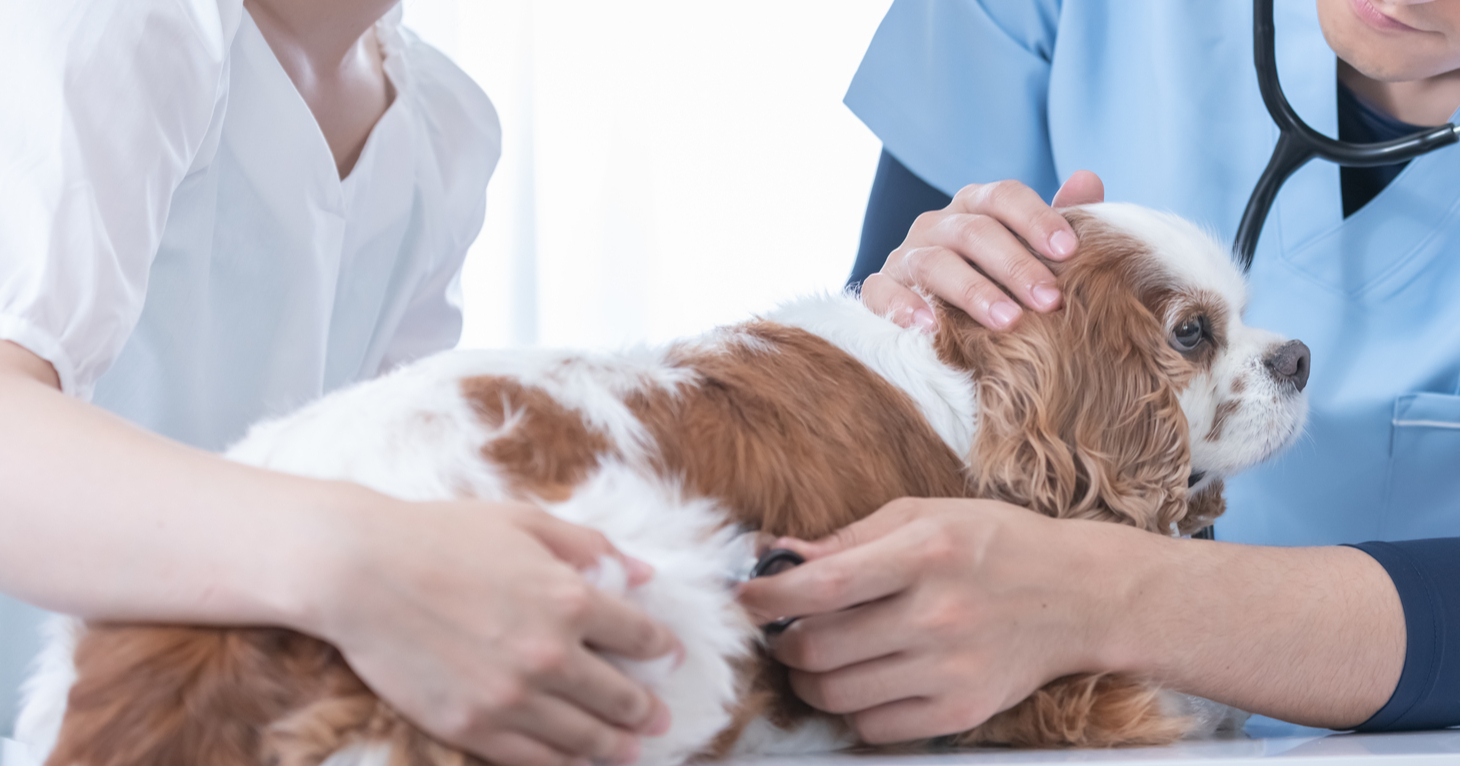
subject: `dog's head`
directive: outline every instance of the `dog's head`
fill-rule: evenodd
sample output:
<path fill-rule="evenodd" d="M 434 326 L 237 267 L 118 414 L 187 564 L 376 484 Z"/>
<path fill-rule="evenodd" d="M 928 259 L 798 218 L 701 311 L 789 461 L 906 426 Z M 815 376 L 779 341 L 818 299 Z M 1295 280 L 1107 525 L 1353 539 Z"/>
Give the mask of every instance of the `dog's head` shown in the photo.
<path fill-rule="evenodd" d="M 1107 203 L 1064 210 L 1080 241 L 1079 251 L 1065 263 L 1049 263 L 1059 279 L 1065 308 L 1048 314 L 1026 312 L 1011 331 L 991 332 L 947 305 L 939 305 L 938 353 L 944 361 L 972 372 L 978 385 L 978 429 L 969 460 L 976 492 L 1036 509 L 1052 516 L 1114 520 L 1155 531 L 1189 533 L 1206 525 L 1222 511 L 1222 479 L 1268 458 L 1297 436 L 1306 414 L 1307 347 L 1241 323 L 1246 285 L 1225 248 L 1191 222 L 1133 205 Z"/>

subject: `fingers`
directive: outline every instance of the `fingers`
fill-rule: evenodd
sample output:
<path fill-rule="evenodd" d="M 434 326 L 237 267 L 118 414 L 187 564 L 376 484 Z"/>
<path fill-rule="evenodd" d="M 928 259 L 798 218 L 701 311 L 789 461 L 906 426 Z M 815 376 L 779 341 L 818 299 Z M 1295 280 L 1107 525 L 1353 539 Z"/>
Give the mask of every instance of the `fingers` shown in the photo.
<path fill-rule="evenodd" d="M 653 694 L 598 656 L 585 649 L 575 654 L 562 675 L 548 680 L 548 689 L 608 723 L 653 736 L 663 733 L 668 728 L 669 712 Z"/>
<path fill-rule="evenodd" d="M 1072 174 L 1064 183 L 1053 199 L 1052 206 L 1058 208 L 1100 202 L 1104 199 L 1103 183 L 1095 173 L 1087 170 L 1079 170 Z"/>
<path fill-rule="evenodd" d="M 564 521 L 536 508 L 524 507 L 519 519 L 519 525 L 534 536 L 556 557 L 581 571 L 594 568 L 604 556 L 614 557 L 622 563 L 628 576 L 628 587 L 638 587 L 653 578 L 653 568 L 646 563 L 625 555 L 616 549 L 601 532 Z"/>
<path fill-rule="evenodd" d="M 637 736 L 607 724 L 566 701 L 547 694 L 538 694 L 526 702 L 512 722 L 517 730 L 545 745 L 574 757 L 586 758 L 599 763 L 626 764 L 638 759 L 641 745 Z"/>
<path fill-rule="evenodd" d="M 865 544 L 881 538 L 919 518 L 946 510 L 940 502 L 914 498 L 899 498 L 888 503 L 871 514 L 839 530 L 830 536 L 814 542 L 808 542 L 787 538 L 778 539 L 773 546 L 794 550 L 808 560 L 827 556 Z"/>
<path fill-rule="evenodd" d="M 788 677 L 796 695 L 818 710 L 838 714 L 854 713 L 901 700 L 929 695 L 940 685 L 928 662 L 902 655 L 895 655 L 847 667 L 831 673 L 815 674 L 792 670 Z"/>
<path fill-rule="evenodd" d="M 968 730 L 982 723 L 998 711 L 973 707 L 959 707 L 929 697 L 913 697 L 894 701 L 858 712 L 851 716 L 850 722 L 859 739 L 866 744 L 886 744 L 948 735 Z"/>
<path fill-rule="evenodd" d="M 943 246 L 927 246 L 904 251 L 895 251 L 884 267 L 884 271 L 891 279 L 906 284 L 916 284 L 965 312 L 981 324 L 996 329 L 1003 329 L 1011 326 L 1021 313 L 1019 306 L 995 284 L 968 263 L 960 252 Z"/>
<path fill-rule="evenodd" d="M 828 673 L 915 649 L 925 638 L 912 629 L 916 627 L 907 617 L 908 605 L 911 601 L 905 593 L 838 612 L 815 615 L 799 620 L 774 639 L 773 650 L 776 659 L 792 669 L 814 673 Z"/>
<path fill-rule="evenodd" d="M 804 564 L 776 576 L 752 580 L 740 586 L 739 600 L 760 623 L 786 617 L 828 613 L 888 596 L 904 590 L 915 581 L 920 564 L 915 550 L 910 550 L 909 538 L 894 536 Z"/>
<path fill-rule="evenodd" d="M 862 284 L 861 295 L 863 303 L 875 313 L 886 317 L 904 328 L 916 327 L 925 332 L 932 332 L 936 326 L 935 315 L 924 300 L 913 291 L 895 281 L 883 273 L 870 275 Z"/>
<path fill-rule="evenodd" d="M 925 233 L 924 241 L 953 251 L 969 262 L 976 263 L 980 271 L 998 285 L 1002 285 L 1025 305 L 1038 310 L 1049 310 L 1058 306 L 1059 295 L 1054 274 L 1018 240 L 1005 223 L 991 216 L 979 214 L 952 214 L 945 216 Z M 1063 217 L 1046 209 L 1068 227 Z M 953 297 L 943 296 L 951 301 Z"/>
<path fill-rule="evenodd" d="M 678 640 L 668 629 L 648 617 L 641 611 L 616 597 L 592 590 L 585 612 L 584 637 L 586 642 L 597 649 L 621 657 L 634 660 L 647 660 L 657 658 L 681 649 Z"/>
<path fill-rule="evenodd" d="M 952 205 L 963 212 L 987 216 L 994 219 L 1008 230 L 1021 237 L 1037 252 L 1049 259 L 1059 261 L 1073 254 L 1077 243 L 1073 230 L 1063 216 L 1053 209 L 1031 188 L 1015 181 L 1001 181 L 997 183 L 974 185 L 961 189 L 955 197 Z"/>
<path fill-rule="evenodd" d="M 469 746 L 472 751 L 490 763 L 505 766 L 583 766 L 582 759 L 560 751 L 520 734 L 498 731 L 481 738 L 480 742 Z"/>
<path fill-rule="evenodd" d="M 1061 299 L 1054 276 L 1035 254 L 1057 262 L 1074 254 L 1078 243 L 1070 223 L 1030 188 L 1013 180 L 989 184 L 971 185 L 960 190 L 948 207 L 920 215 L 902 245 L 890 255 L 882 271 L 892 285 L 869 279 L 864 285 L 864 302 L 906 327 L 913 325 L 914 316 L 922 302 L 911 289 L 914 285 L 951 303 L 985 326 L 1001 330 L 1012 325 L 1020 314 L 1020 304 L 1040 312 L 1058 308 Z M 1103 187 L 1095 174 L 1084 171 L 1072 175 L 1058 198 L 1062 204 L 1076 204 L 1103 198 Z"/>

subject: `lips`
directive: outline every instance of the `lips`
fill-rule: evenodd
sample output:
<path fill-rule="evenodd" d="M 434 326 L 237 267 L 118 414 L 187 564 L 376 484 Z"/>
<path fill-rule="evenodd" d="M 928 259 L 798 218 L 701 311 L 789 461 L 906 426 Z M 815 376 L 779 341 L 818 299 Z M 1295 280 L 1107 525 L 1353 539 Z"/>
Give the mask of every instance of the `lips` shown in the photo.
<path fill-rule="evenodd" d="M 1402 23 L 1383 13 L 1369 0 L 1350 0 L 1350 5 L 1356 16 L 1370 27 L 1383 31 L 1396 32 L 1418 32 L 1421 31 Z"/>

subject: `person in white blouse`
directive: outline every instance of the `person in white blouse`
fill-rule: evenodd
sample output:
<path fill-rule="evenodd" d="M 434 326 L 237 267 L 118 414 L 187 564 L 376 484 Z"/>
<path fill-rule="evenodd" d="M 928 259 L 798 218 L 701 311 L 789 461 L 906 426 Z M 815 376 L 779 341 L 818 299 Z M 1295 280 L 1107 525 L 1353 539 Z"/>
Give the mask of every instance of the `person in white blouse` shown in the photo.
<path fill-rule="evenodd" d="M 640 738 L 667 730 L 669 713 L 658 700 L 587 650 L 588 645 L 644 660 L 676 650 L 675 638 L 632 607 L 587 588 L 577 569 L 615 552 L 602 537 L 526 507 L 443 502 L 415 508 L 356 486 L 283 476 L 226 462 L 212 452 L 241 436 L 248 423 L 455 343 L 461 328 L 456 286 L 462 258 L 482 223 L 486 186 L 500 149 L 497 116 L 484 94 L 448 60 L 400 27 L 397 0 L 13 0 L 0 10 L 0 289 L 0 590 L 47 608 L 95 619 L 288 626 L 336 643 L 369 684 L 426 730 L 504 766 L 632 761 Z M 640 579 L 653 574 L 628 560 Z"/>

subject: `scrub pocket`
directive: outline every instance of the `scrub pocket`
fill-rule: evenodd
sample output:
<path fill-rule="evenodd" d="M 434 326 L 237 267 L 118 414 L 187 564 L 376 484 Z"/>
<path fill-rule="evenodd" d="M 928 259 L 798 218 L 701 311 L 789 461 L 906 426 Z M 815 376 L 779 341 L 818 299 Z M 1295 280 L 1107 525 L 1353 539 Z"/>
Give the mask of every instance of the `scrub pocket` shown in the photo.
<path fill-rule="evenodd" d="M 1384 538 L 1393 540 L 1460 536 L 1460 396 L 1431 393 L 1404 395 L 1395 400 L 1391 439 L 1388 485 L 1388 502 L 1383 529 Z"/>

